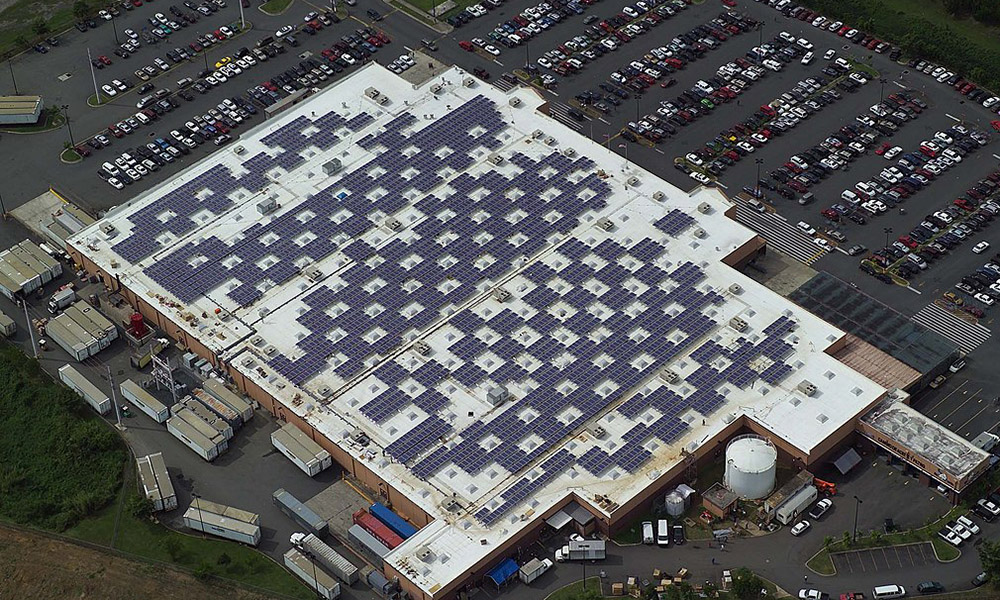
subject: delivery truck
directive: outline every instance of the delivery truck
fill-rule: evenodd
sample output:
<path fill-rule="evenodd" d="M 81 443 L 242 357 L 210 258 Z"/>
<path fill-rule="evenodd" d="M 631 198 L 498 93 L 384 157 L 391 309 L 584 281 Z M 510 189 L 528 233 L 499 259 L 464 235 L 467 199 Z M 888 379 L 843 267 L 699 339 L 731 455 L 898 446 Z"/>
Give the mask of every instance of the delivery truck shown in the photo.
<path fill-rule="evenodd" d="M 519 577 L 522 582 L 526 584 L 531 583 L 550 569 L 554 564 L 552 560 L 547 558 L 541 559 L 534 558 L 519 568 Z"/>
<path fill-rule="evenodd" d="M 300 550 L 306 551 L 314 557 L 322 567 L 348 585 L 353 585 L 359 578 L 358 568 L 347 559 L 321 540 L 316 535 L 297 532 L 291 535 L 290 540 L 293 545 Z"/>

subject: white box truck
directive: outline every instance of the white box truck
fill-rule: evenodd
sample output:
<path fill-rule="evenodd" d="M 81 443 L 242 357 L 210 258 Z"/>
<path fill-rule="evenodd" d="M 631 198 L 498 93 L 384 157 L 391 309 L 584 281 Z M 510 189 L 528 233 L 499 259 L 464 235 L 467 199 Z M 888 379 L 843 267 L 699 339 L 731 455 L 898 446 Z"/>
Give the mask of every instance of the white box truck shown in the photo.
<path fill-rule="evenodd" d="M 133 380 L 129 379 L 120 384 L 120 388 L 123 398 L 127 399 L 137 408 L 158 423 L 165 423 L 170 416 L 170 409 L 154 397 Z"/>
<path fill-rule="evenodd" d="M 259 515 L 199 498 L 194 498 L 190 506 L 183 515 L 183 521 L 186 526 L 193 530 L 211 534 L 228 539 L 255 546 L 259 543 L 261 535 L 260 520 Z"/>
<path fill-rule="evenodd" d="M 279 429 L 271 433 L 271 441 L 273 446 L 305 473 L 311 477 L 316 475 L 332 465 L 332 459 L 331 455 L 292 423 L 287 423 Z"/>
<path fill-rule="evenodd" d="M 519 577 L 522 582 L 526 584 L 531 583 L 550 569 L 554 565 L 553 561 L 547 558 L 541 560 L 534 558 L 528 562 L 519 569 Z"/>

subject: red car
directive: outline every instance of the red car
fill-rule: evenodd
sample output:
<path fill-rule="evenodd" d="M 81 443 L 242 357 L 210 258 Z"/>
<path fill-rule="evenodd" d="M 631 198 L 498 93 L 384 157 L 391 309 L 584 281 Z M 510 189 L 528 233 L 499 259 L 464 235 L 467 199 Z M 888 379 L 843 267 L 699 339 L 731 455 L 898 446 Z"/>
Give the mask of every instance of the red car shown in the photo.
<path fill-rule="evenodd" d="M 722 2 L 725 6 L 730 7 L 734 7 L 737 5 L 736 4 L 735 0 L 722 0 Z"/>
<path fill-rule="evenodd" d="M 133 6 L 138 7 L 142 6 L 142 0 L 132 0 L 132 2 L 131 2 Z"/>
<path fill-rule="evenodd" d="M 879 148 L 875 150 L 875 154 L 880 156 L 884 154 L 890 147 L 891 146 L 887 143 L 883 143 Z"/>
<path fill-rule="evenodd" d="M 832 221 L 840 221 L 840 215 L 835 211 L 829 208 L 821 210 L 821 214 L 822 216 Z"/>
<path fill-rule="evenodd" d="M 90 150 L 84 145 L 79 146 L 75 147 L 75 151 L 82 157 L 89 157 L 91 154 Z"/>
<path fill-rule="evenodd" d="M 112 61 L 105 55 L 100 55 L 98 58 L 99 61 L 105 65 L 111 65 Z"/>
<path fill-rule="evenodd" d="M 108 127 L 108 132 L 112 134 L 115 138 L 121 138 L 125 135 L 116 125 L 112 125 Z"/>
<path fill-rule="evenodd" d="M 786 185 L 796 191 L 800 193 L 808 193 L 808 188 L 800 182 L 795 180 L 789 180 Z"/>
<path fill-rule="evenodd" d="M 460 47 L 464 50 L 469 51 L 471 52 L 475 50 L 475 48 L 471 42 L 463 40 L 459 42 Z"/>
<path fill-rule="evenodd" d="M 967 211 L 972 211 L 975 207 L 970 201 L 964 198 L 960 197 L 954 200 L 954 204 Z"/>
<path fill-rule="evenodd" d="M 383 44 L 387 44 L 391 43 L 391 40 L 388 35 L 384 32 L 383 31 L 379 31 L 376 35 Z"/>
<path fill-rule="evenodd" d="M 911 249 L 915 248 L 920 244 L 913 239 L 907 235 L 903 235 L 898 238 L 899 241 Z"/>

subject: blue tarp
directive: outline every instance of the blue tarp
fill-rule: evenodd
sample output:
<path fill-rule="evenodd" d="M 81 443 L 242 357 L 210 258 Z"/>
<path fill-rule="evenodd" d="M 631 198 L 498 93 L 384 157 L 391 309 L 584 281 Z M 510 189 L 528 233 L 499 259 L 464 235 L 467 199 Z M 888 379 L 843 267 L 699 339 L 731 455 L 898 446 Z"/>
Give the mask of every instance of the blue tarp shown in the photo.
<path fill-rule="evenodd" d="M 508 558 L 493 569 L 487 575 L 498 587 L 515 575 L 520 568 L 514 559 Z"/>

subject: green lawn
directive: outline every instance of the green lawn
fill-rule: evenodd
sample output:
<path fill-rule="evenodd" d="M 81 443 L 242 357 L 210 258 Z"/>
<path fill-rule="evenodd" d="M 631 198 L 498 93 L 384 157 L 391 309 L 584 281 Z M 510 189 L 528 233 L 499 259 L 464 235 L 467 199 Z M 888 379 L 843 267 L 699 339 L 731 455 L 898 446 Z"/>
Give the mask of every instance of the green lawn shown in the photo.
<path fill-rule="evenodd" d="M 593 595 L 598 598 L 603 597 L 599 592 L 601 589 L 601 581 L 599 577 L 588 577 L 586 590 L 584 589 L 582 580 L 568 585 L 553 592 L 545 600 L 576 600 L 583 597 L 585 593 L 589 591 Z"/>
<path fill-rule="evenodd" d="M 444 4 L 446 0 L 407 0 L 411 5 L 416 7 L 431 15 L 436 7 Z M 455 6 L 447 11 L 436 16 L 442 20 L 455 14 L 469 6 L 477 3 L 481 0 L 454 0 Z"/>
<path fill-rule="evenodd" d="M 282 567 L 252 548 L 197 533 L 190 535 L 178 533 L 148 519 L 139 519 L 122 509 L 115 549 L 138 557 L 175 565 L 194 571 L 196 575 L 210 575 L 262 589 L 289 597 L 307 600 L 316 596 L 304 584 Z M 107 546 L 112 542 L 117 502 L 91 517 L 84 520 L 65 533 L 71 537 Z M 136 494 L 135 486 L 129 484 L 127 494 Z"/>
<path fill-rule="evenodd" d="M 261 5 L 261 10 L 266 13 L 272 15 L 278 15 L 284 12 L 292 4 L 293 0 L 269 0 Z"/>

